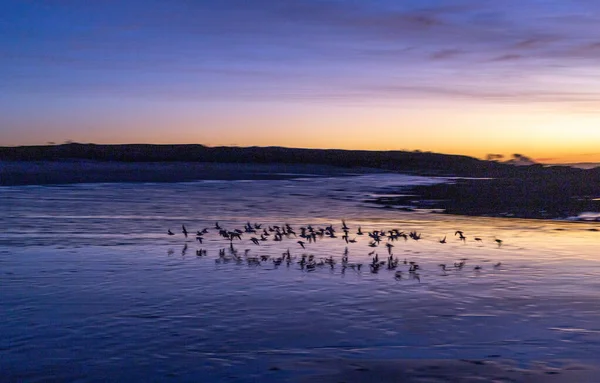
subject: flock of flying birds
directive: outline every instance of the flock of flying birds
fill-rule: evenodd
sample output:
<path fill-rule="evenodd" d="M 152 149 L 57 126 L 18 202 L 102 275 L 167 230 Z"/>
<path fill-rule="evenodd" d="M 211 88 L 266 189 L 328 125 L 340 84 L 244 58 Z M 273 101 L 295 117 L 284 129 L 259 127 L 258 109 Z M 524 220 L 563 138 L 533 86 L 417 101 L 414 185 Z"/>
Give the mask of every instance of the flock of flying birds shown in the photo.
<path fill-rule="evenodd" d="M 250 254 L 251 250 L 247 247 L 241 255 L 233 243 L 244 242 L 243 236 L 250 236 L 249 241 L 256 246 L 269 240 L 279 242 L 286 240 L 295 240 L 300 250 L 305 250 L 311 244 L 324 239 L 339 239 L 337 230 L 332 225 L 316 228 L 310 225 L 299 227 L 297 231 L 288 224 L 263 227 L 262 224 L 247 222 L 242 230 L 238 229 L 228 230 L 216 222 L 214 228 L 222 239 L 229 241 L 229 246 L 219 249 L 219 256 L 215 261 L 219 263 L 235 262 L 239 264 L 246 263 L 251 266 L 258 266 L 265 263 L 270 262 L 276 267 L 284 264 L 288 267 L 295 263 L 304 271 L 310 272 L 320 268 L 328 268 L 334 270 L 338 261 L 332 256 L 317 259 L 314 255 L 304 253 L 299 257 L 293 256 L 289 248 L 278 257 L 272 257 L 268 255 L 255 256 Z M 378 273 L 381 269 L 393 271 L 396 280 L 402 280 L 405 275 L 420 282 L 420 273 L 421 267 L 414 261 L 401 260 L 393 254 L 394 242 L 412 240 L 417 241 L 421 240 L 421 234 L 414 231 L 406 233 L 397 229 L 385 230 L 376 230 L 363 232 L 360 225 L 352 239 L 349 226 L 342 219 L 341 238 L 348 245 L 356 243 L 358 237 L 367 235 L 369 239 L 368 246 L 375 249 L 368 253 L 372 260 L 367 265 L 371 273 Z M 340 262 L 342 274 L 348 268 L 361 273 L 363 263 L 349 262 L 349 251 L 347 245 Z M 463 258 L 449 267 L 445 264 L 438 265 L 445 276 L 450 269 L 461 270 L 465 268 L 467 259 Z M 209 233 L 209 227 L 195 232 L 195 240 L 203 245 L 205 235 Z M 463 231 L 457 230 L 454 235 L 459 240 L 466 244 L 467 239 Z M 197 256 L 202 257 L 207 255 L 207 250 L 201 248 L 195 251 Z M 380 258 L 376 248 L 386 248 L 387 255 Z M 182 233 L 187 239 L 191 234 L 183 224 Z M 504 243 L 501 239 L 494 238 L 495 243 L 499 248 Z M 439 240 L 440 245 L 447 243 L 447 235 Z M 473 237 L 474 241 L 481 243 L 483 239 L 479 237 Z M 476 272 L 483 269 L 478 265 L 472 268 Z M 406 266 L 409 270 L 399 270 L 401 264 Z M 187 242 L 182 252 L 184 256 L 188 248 Z M 168 236 L 175 236 L 174 232 L 168 229 Z M 497 263 L 492 266 L 496 269 L 500 267 L 502 263 Z"/>

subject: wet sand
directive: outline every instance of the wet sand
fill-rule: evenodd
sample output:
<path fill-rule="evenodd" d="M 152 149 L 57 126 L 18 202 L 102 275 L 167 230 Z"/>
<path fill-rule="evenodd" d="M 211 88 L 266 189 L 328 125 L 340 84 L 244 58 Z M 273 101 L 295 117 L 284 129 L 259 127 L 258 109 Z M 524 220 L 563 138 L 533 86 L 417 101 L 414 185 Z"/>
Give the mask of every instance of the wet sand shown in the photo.
<path fill-rule="evenodd" d="M 308 360 L 300 362 L 290 367 L 295 370 L 294 374 L 301 374 L 307 371 L 311 371 L 295 381 L 299 382 L 348 383 L 363 383 L 375 382 L 386 383 L 407 382 L 411 383 L 474 382 L 486 382 L 539 383 L 543 382 L 558 383 L 566 382 L 591 383 L 597 382 L 600 375 L 598 368 L 574 362 L 539 363 L 524 367 L 513 361 L 505 360 L 418 360 L 358 360 L 341 359 L 337 360 Z"/>
<path fill-rule="evenodd" d="M 593 224 L 507 219 L 477 218 L 373 208 L 360 202 L 369 196 L 388 192 L 386 187 L 430 183 L 435 180 L 388 174 L 372 174 L 354 177 L 313 177 L 290 180 L 226 181 L 162 184 L 103 184 L 0 188 L 0 198 L 4 203 L 0 218 L 4 231 L 0 241 L 1 289 L 0 366 L 5 381 L 182 381 L 191 382 L 374 381 L 535 381 L 595 381 L 569 363 L 555 362 L 568 359 L 584 365 L 600 366 L 600 322 L 598 232 L 589 231 Z M 271 225 L 339 227 L 343 218 L 353 232 L 396 228 L 423 233 L 422 239 L 394 242 L 395 257 L 419 263 L 420 280 L 410 279 L 407 264 L 398 265 L 406 277 L 396 281 L 394 271 L 342 270 L 341 259 L 347 246 L 351 263 L 369 263 L 369 236 L 357 236 L 357 242 L 347 244 L 341 237 L 324 239 L 301 248 L 294 237 L 254 245 L 247 234 L 234 244 L 243 258 L 247 248 L 251 257 L 269 256 L 266 262 L 239 263 L 220 258 L 218 251 L 230 245 L 213 228 L 216 220 L 227 229 L 243 228 L 248 221 Z M 325 266 L 309 272 L 297 263 L 305 251 L 319 259 L 331 257 L 337 261 L 334 271 Z M 192 232 L 208 227 L 203 244 L 181 234 L 182 223 Z M 295 263 L 276 267 L 272 260 L 290 248 Z M 442 273 L 438 264 L 449 264 L 467 258 L 467 267 Z M 463 230 L 469 239 L 465 243 L 454 236 L 455 229 Z M 502 247 L 495 245 L 495 236 L 504 240 Z M 464 362 L 459 359 L 482 360 L 486 363 Z M 196 256 L 199 249 L 207 250 L 206 256 Z M 437 242 L 447 234 L 447 244 Z M 380 257 L 388 252 L 381 244 Z M 166 235 L 170 227 L 176 235 Z"/>
<path fill-rule="evenodd" d="M 455 215 L 523 218 L 536 219 L 565 219 L 589 212 L 600 212 L 600 178 L 590 173 L 590 177 L 575 177 L 567 175 L 560 177 L 549 177 L 542 175 L 527 177 L 516 177 L 493 179 L 456 179 L 449 182 L 423 186 L 415 186 L 391 191 L 397 195 L 379 197 L 372 200 L 376 204 L 392 207 L 399 207 L 418 209 L 432 209 Z"/>

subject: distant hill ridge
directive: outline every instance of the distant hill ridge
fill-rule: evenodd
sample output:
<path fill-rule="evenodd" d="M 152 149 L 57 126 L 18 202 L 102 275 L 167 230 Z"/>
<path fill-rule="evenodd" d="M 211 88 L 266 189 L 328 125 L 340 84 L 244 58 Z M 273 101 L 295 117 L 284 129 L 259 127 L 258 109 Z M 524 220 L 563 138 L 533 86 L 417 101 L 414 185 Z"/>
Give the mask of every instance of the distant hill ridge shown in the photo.
<path fill-rule="evenodd" d="M 189 162 L 254 163 L 319 164 L 346 167 L 365 167 L 429 175 L 445 175 L 487 177 L 519 176 L 529 174 L 581 174 L 581 172 L 593 172 L 600 175 L 600 169 L 584 170 L 561 166 L 545 167 L 539 164 L 517 167 L 493 161 L 486 161 L 462 155 L 451 155 L 427 152 L 346 150 L 336 149 L 310 149 L 275 147 L 210 147 L 198 144 L 159 145 L 149 144 L 123 144 L 109 145 L 70 143 L 59 145 L 0 147 L 0 160 L 9 161 L 46 161 L 79 160 L 134 162 Z"/>

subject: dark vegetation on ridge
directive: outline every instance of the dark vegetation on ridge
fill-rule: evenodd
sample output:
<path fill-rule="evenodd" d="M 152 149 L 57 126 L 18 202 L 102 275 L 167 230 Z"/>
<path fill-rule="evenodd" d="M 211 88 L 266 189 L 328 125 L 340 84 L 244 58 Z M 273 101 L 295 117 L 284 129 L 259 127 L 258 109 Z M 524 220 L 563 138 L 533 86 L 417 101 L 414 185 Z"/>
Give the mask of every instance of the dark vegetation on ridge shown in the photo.
<path fill-rule="evenodd" d="M 433 176 L 476 177 L 495 178 L 491 180 L 459 180 L 455 183 L 411 188 L 412 197 L 381 197 L 372 202 L 384 205 L 406 205 L 444 209 L 447 213 L 473 215 L 503 215 L 533 218 L 550 218 L 563 217 L 585 211 L 600 211 L 600 168 L 586 170 L 563 166 L 545 166 L 538 164 L 527 166 L 517 166 L 463 156 L 425 152 L 344 150 L 330 149 L 303 149 L 276 147 L 209 147 L 201 145 L 159 145 L 141 144 L 107 145 L 69 143 L 64 145 L 0 147 L 0 161 L 50 162 L 63 161 L 131 164 L 125 169 L 114 169 L 102 172 L 93 167 L 79 167 L 73 170 L 79 174 L 55 174 L 51 171 L 41 174 L 24 173 L 0 168 L 0 185 L 93 182 L 170 182 L 203 179 L 207 171 L 218 179 L 235 179 L 235 170 L 220 171 L 218 167 L 199 168 L 197 164 L 263 164 L 310 165 L 316 167 L 324 165 L 346 168 L 370 168 L 388 171 Z M 150 163 L 168 164 L 161 168 Z M 176 165 L 185 162 L 186 166 Z"/>
<path fill-rule="evenodd" d="M 432 175 L 463 175 L 486 176 L 490 174 L 501 174 L 513 168 L 498 163 L 478 160 L 472 157 L 431 153 L 399 151 L 376 151 L 321 149 L 302 149 L 278 147 L 209 147 L 201 145 L 156 145 L 142 144 L 104 145 L 71 143 L 60 145 L 40 146 L 0 147 L 0 160 L 30 161 L 82 160 L 130 162 L 198 162 L 221 163 L 252 163 L 265 164 L 274 163 L 327 165 L 343 167 L 363 167 L 415 173 L 426 173 Z"/>

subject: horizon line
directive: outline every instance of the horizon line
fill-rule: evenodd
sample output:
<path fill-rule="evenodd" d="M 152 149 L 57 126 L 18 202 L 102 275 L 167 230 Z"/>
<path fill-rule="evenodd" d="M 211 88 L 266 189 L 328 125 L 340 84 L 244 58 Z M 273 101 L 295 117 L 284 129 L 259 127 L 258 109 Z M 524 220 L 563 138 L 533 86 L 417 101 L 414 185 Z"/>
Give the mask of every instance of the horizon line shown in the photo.
<path fill-rule="evenodd" d="M 294 147 L 282 145 L 268 145 L 264 146 L 258 145 L 220 144 L 215 145 L 198 143 L 148 143 L 141 142 L 119 143 L 105 143 L 83 142 L 67 140 L 61 143 L 49 142 L 41 144 L 0 145 L 0 148 L 46 147 L 58 146 L 77 145 L 114 146 L 141 145 L 150 146 L 198 146 L 210 148 L 278 148 L 294 150 L 321 150 L 344 151 L 367 152 L 397 152 L 414 153 L 437 154 L 443 155 L 468 157 L 484 161 L 489 161 L 501 163 L 509 163 L 512 161 L 522 160 L 544 165 L 587 165 L 600 164 L 600 161 L 571 161 L 565 160 L 561 161 L 561 157 L 555 158 L 533 158 L 521 153 L 513 153 L 509 155 L 490 153 L 483 157 L 459 153 L 440 152 L 420 149 L 356 149 L 350 148 L 328 147 L 313 148 L 309 147 Z M 581 153 L 573 156 L 587 156 L 600 155 L 600 153 Z M 502 156 L 495 159 L 485 158 L 488 156 Z"/>

